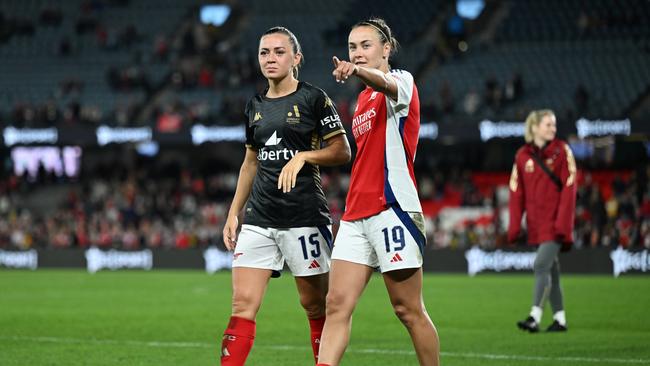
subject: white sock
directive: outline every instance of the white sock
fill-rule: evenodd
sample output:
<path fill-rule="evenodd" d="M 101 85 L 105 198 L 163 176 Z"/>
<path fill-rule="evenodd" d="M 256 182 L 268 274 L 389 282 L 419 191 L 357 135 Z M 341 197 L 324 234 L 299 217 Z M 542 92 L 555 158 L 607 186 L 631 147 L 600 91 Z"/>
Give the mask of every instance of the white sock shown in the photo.
<path fill-rule="evenodd" d="M 541 321 L 543 310 L 541 307 L 537 306 L 532 306 L 532 307 L 531 311 L 529 315 L 535 320 L 535 322 L 539 324 Z"/>
<path fill-rule="evenodd" d="M 562 310 L 557 312 L 553 315 L 553 319 L 557 321 L 560 325 L 565 326 L 566 326 L 566 316 L 564 310 Z"/>

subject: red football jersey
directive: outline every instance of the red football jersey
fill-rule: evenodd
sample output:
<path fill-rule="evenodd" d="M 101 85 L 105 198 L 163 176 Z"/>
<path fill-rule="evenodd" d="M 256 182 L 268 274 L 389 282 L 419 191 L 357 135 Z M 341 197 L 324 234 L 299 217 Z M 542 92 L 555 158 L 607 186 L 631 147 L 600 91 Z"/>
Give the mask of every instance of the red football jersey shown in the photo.
<path fill-rule="evenodd" d="M 398 204 L 402 210 L 409 212 L 422 212 L 417 192 L 413 166 L 418 142 L 420 122 L 420 109 L 418 92 L 411 74 L 402 70 L 391 70 L 389 74 L 396 81 L 398 89 L 398 97 L 396 101 L 368 87 L 359 94 L 351 129 L 358 149 L 353 165 L 345 212 L 341 219 L 351 221 L 375 215 L 393 204 Z"/>

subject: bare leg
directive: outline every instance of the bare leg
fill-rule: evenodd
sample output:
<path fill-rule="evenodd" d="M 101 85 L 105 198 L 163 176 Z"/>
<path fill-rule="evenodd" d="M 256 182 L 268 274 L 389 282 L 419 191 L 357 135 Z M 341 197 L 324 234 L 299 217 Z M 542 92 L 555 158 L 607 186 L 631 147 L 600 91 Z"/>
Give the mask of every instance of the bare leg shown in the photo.
<path fill-rule="evenodd" d="M 423 301 L 422 292 L 422 268 L 414 268 L 385 272 L 383 275 L 392 305 L 397 316 L 407 329 L 412 340 L 419 362 L 420 366 L 439 366 L 439 340 L 437 331 L 430 318 L 427 312 Z"/>
<path fill-rule="evenodd" d="M 271 270 L 242 267 L 234 267 L 232 273 L 233 296 L 232 299 L 232 316 L 238 317 L 251 320 L 255 320 L 256 315 L 259 310 L 263 298 L 271 275 Z"/>
<path fill-rule="evenodd" d="M 318 363 L 318 356 L 325 319 L 326 298 L 328 287 L 328 273 L 318 275 L 299 277 L 295 277 L 296 282 L 300 298 L 300 302 L 305 311 L 309 321 L 310 333 L 310 339 L 315 363 Z"/>
<path fill-rule="evenodd" d="M 325 311 L 326 297 L 328 290 L 328 273 L 318 275 L 301 277 L 295 277 L 297 287 L 300 298 L 300 302 L 303 308 L 305 309 L 308 319 L 315 319 L 325 317 Z"/>
<path fill-rule="evenodd" d="M 222 352 L 221 357 L 221 365 L 226 366 L 243 366 L 245 363 L 254 342 L 256 330 L 255 318 L 259 309 L 272 271 L 259 269 L 240 267 L 233 268 L 232 284 L 233 288 L 232 309 L 232 315 L 223 336 L 221 347 Z"/>
<path fill-rule="evenodd" d="M 333 260 L 330 273 L 330 288 L 327 296 L 326 321 L 322 336 L 319 357 L 319 362 L 333 366 L 338 365 L 349 342 L 353 311 L 373 272 L 372 268 L 361 264 L 340 260 Z"/>

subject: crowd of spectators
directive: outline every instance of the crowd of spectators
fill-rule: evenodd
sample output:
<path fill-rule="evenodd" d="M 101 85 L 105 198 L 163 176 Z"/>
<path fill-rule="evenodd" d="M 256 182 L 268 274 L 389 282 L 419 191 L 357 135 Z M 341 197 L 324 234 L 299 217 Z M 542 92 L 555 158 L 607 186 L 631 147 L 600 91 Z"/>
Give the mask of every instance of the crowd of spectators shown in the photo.
<path fill-rule="evenodd" d="M 623 179 L 619 176 L 614 177 L 610 187 L 606 187 L 607 195 L 602 191 L 601 185 L 593 181 L 590 174 L 586 174 L 584 184 L 579 187 L 577 200 L 576 215 L 576 245 L 583 247 L 594 247 L 603 246 L 614 247 L 619 245 L 625 248 L 639 246 L 650 248 L 650 188 L 648 184 L 650 176 L 650 166 L 641 174 L 633 171 L 627 179 Z"/>
<path fill-rule="evenodd" d="M 614 172 L 582 171 L 583 177 L 579 185 L 577 196 L 574 238 L 574 248 L 622 247 L 627 248 L 650 248 L 650 165 L 644 171 Z M 439 174 L 432 179 L 426 178 L 420 181 L 420 191 L 425 199 L 430 191 L 429 197 L 439 201 L 456 196 L 455 202 L 460 202 L 460 207 L 473 207 L 482 208 L 491 213 L 462 223 L 451 230 L 442 230 L 439 217 L 429 217 L 429 231 L 435 247 L 467 248 L 477 246 L 487 249 L 503 248 L 512 246 L 506 239 L 506 233 L 508 205 L 508 190 L 506 186 L 500 186 L 493 190 L 483 190 L 476 186 L 468 172 L 461 175 L 455 174 L 445 178 Z M 598 181 L 592 176 L 599 176 Z"/>
<path fill-rule="evenodd" d="M 105 71 L 104 80 L 111 93 L 128 96 L 108 106 L 82 98 L 94 86 L 74 75 L 64 75 L 52 88 L 50 97 L 39 101 L 16 100 L 8 110 L 0 110 L 0 119 L 18 127 L 43 127 L 61 125 L 110 123 L 124 126 L 136 124 L 136 114 L 142 113 L 141 120 L 155 125 L 159 132 L 173 132 L 194 123 L 240 124 L 246 99 L 264 88 L 264 79 L 260 77 L 255 53 L 230 39 L 234 29 L 202 26 L 196 19 L 169 33 L 145 34 L 134 24 L 117 27 L 104 22 L 100 12 L 107 7 L 124 7 L 129 0 L 87 0 L 81 2 L 73 33 L 62 37 L 56 45 L 56 58 L 70 59 L 80 52 L 78 38 L 91 38 L 96 48 L 106 54 L 123 52 L 131 56 L 129 63 L 112 65 Z M 86 247 L 95 245 L 104 248 L 179 248 L 200 247 L 221 242 L 221 226 L 236 184 L 236 172 L 206 175 L 184 170 L 161 177 L 152 174 L 150 169 L 116 175 L 112 180 L 93 174 L 71 181 L 42 176 L 34 182 L 15 176 L 0 179 L 0 247 L 20 248 L 41 247 Z M 578 192 L 576 216 L 576 247 L 650 247 L 650 174 L 650 170 L 606 182 L 594 181 L 587 172 Z M 443 229 L 437 212 L 427 216 L 428 238 L 432 248 L 465 248 L 477 245 L 488 248 L 505 247 L 503 210 L 507 208 L 507 189 L 486 190 L 477 186 L 469 172 L 453 171 L 444 173 L 417 172 L 421 199 L 432 206 L 480 208 L 488 212 L 488 219 L 470 220 L 449 230 Z M 423 121 L 436 120 L 441 116 L 466 116 L 493 115 L 527 97 L 527 85 L 521 73 L 514 70 L 505 82 L 490 76 L 462 96 L 455 95 L 451 82 L 445 80 L 431 96 L 421 95 Z M 35 19 L 13 18 L 0 12 L 0 48 L 14 37 L 34 37 L 39 27 L 60 28 L 68 16 L 58 8 L 46 6 Z M 335 222 L 339 220 L 343 210 L 349 176 L 336 170 L 323 174 L 323 183 Z M 25 204 L 27 194 L 55 185 L 63 187 L 68 191 L 61 204 L 46 211 L 36 210 Z M 633 13 L 627 19 L 584 13 L 577 19 L 577 25 L 586 36 L 605 27 L 640 21 Z M 448 45 L 463 42 L 468 34 L 455 17 L 442 29 Z M 585 86 L 577 85 L 572 109 L 576 115 L 587 113 L 593 98 Z M 344 123 L 350 123 L 355 101 L 333 95 Z M 169 74 L 155 82 L 147 67 L 155 64 L 168 66 Z M 324 35 L 328 40 L 340 40 L 348 31 L 348 24 L 343 24 Z M 160 89 L 169 89 L 169 97 L 152 98 Z M 241 15 L 236 7 L 231 18 Z M 527 109 L 517 116 L 523 119 Z M 144 98 L 130 97 L 142 93 Z"/>
<path fill-rule="evenodd" d="M 221 245 L 221 228 L 237 183 L 237 174 L 233 172 L 202 174 L 179 168 L 163 174 L 148 168 L 131 171 L 114 166 L 111 180 L 96 176 L 72 180 L 43 175 L 34 181 L 14 176 L 0 182 L 0 247 L 22 249 L 34 247 L 63 248 L 92 246 L 130 250 L 145 248 L 185 249 Z M 475 246 L 490 249 L 511 247 L 505 237 L 507 215 L 508 191 L 506 186 L 489 187 L 477 185 L 471 172 L 455 170 L 448 173 L 419 174 L 418 186 L 425 209 L 429 247 L 435 249 L 443 248 L 466 249 Z M 593 181 L 591 172 L 585 171 L 578 192 L 575 233 L 575 248 L 605 247 L 650 248 L 650 166 L 641 176 L 634 172 L 608 180 Z M 339 170 L 327 170 L 322 180 L 336 228 L 344 209 L 349 174 Z M 34 208 L 27 198 L 36 191 L 53 187 L 64 187 L 59 204 L 46 209 Z M 481 215 L 459 221 L 451 228 L 441 225 L 441 209 L 475 209 L 481 211 Z M 439 207 L 431 212 L 432 205 Z"/>
<path fill-rule="evenodd" d="M 41 175 L 36 182 L 30 183 L 25 179 L 13 176 L 1 185 L 0 202 L 0 245 L 24 249 L 35 247 L 63 248 L 96 246 L 100 248 L 116 248 L 130 250 L 145 248 L 179 248 L 202 247 L 220 242 L 221 228 L 229 200 L 234 192 L 237 176 L 233 173 L 203 176 L 192 174 L 186 169 L 165 177 L 157 177 L 150 169 L 131 172 L 114 167 L 113 179 L 96 177 L 83 179 L 77 182 L 45 175 Z M 28 195 L 39 189 L 50 189 L 64 187 L 64 193 L 60 193 L 60 203 L 43 211 L 25 207 Z"/>

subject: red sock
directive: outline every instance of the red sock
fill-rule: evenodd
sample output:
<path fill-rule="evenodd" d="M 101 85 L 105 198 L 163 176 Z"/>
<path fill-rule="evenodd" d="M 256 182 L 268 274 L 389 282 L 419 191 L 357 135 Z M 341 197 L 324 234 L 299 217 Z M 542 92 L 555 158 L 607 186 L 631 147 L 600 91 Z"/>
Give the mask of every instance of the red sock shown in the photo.
<path fill-rule="evenodd" d="M 255 321 L 233 316 L 230 319 L 228 326 L 224 333 L 221 349 L 221 366 L 243 366 L 253 345 L 256 329 L 256 325 Z"/>
<path fill-rule="evenodd" d="M 320 340 L 326 318 L 322 317 L 317 319 L 309 319 L 309 323 L 311 332 L 311 343 L 316 364 L 318 364 L 318 356 L 320 344 Z"/>
<path fill-rule="evenodd" d="M 315 366 L 331 366 L 328 364 L 320 363 Z"/>

